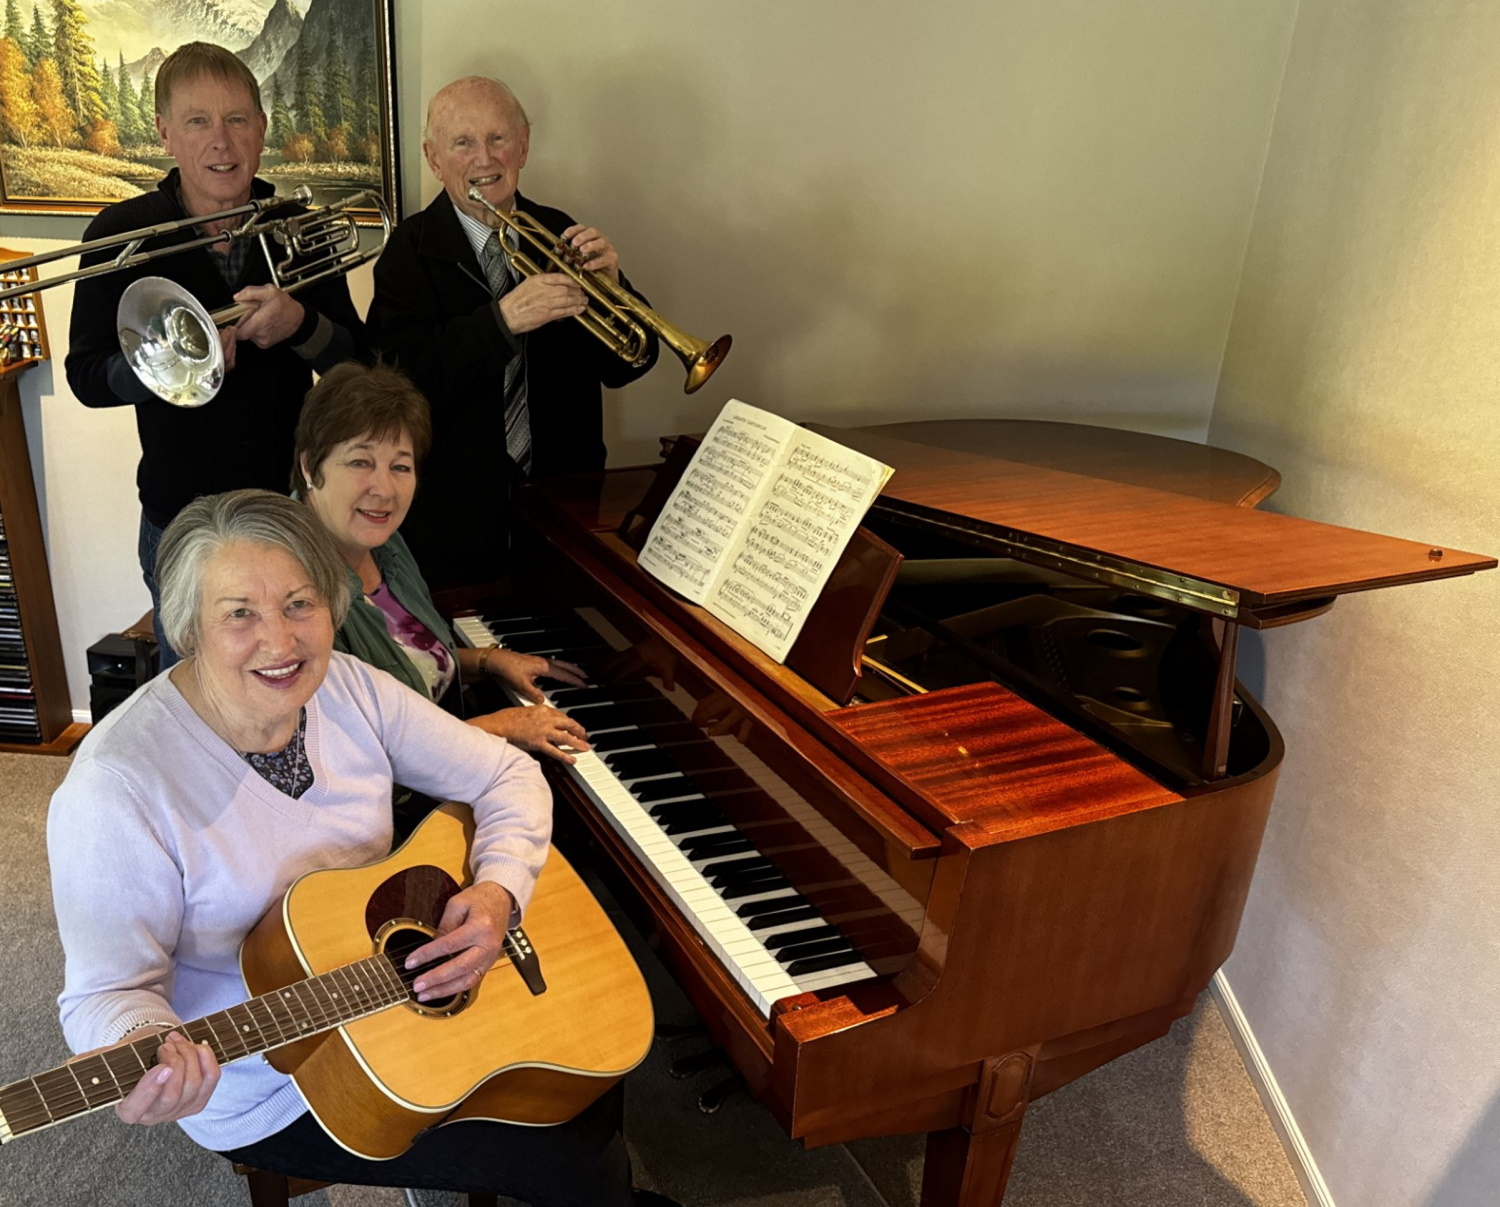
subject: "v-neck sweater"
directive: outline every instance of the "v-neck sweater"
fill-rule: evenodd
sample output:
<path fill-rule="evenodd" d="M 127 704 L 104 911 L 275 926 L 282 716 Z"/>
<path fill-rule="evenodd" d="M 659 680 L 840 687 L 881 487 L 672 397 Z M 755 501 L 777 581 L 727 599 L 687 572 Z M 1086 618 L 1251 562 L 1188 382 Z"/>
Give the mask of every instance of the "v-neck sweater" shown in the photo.
<path fill-rule="evenodd" d="M 392 842 L 391 785 L 397 781 L 435 798 L 470 802 L 477 826 L 470 859 L 475 878 L 502 884 L 524 911 L 546 856 L 551 822 L 550 793 L 535 761 L 509 744 L 457 719 L 384 673 L 348 655 L 333 653 L 324 682 L 307 705 L 306 750 L 315 784 L 296 800 L 276 789 L 200 719 L 166 673 L 145 684 L 86 737 L 48 812 L 48 844 L 53 894 L 67 967 L 59 1003 L 65 1035 L 74 1052 L 109 1044 L 146 1021 L 188 1021 L 247 1000 L 237 955 L 244 936 L 299 876 L 318 869 L 361 865 L 385 856 Z M 242 1147 L 280 1131 L 307 1108 L 289 1078 L 253 1057 L 228 1066 L 205 1110 L 180 1122 L 193 1140 L 214 1151 Z"/>

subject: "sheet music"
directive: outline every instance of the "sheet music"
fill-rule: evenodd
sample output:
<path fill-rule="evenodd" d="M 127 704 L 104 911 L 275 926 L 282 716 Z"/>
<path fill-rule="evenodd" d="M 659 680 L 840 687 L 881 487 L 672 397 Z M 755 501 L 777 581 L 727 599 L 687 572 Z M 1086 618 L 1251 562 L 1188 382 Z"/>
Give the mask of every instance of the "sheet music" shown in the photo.
<path fill-rule="evenodd" d="M 662 511 L 641 554 L 640 566 L 691 600 L 700 604 L 778 661 L 783 661 L 858 523 L 891 474 L 889 467 L 770 413 L 732 399 L 721 412 Z"/>

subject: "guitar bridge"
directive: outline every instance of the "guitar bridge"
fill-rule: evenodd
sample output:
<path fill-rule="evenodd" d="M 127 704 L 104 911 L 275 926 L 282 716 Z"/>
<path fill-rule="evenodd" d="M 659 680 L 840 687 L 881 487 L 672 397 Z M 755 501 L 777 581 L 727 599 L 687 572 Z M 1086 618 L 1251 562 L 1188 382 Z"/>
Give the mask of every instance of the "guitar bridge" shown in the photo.
<path fill-rule="evenodd" d="M 520 974 L 526 986 L 534 996 L 544 993 L 547 987 L 540 968 L 539 958 L 529 939 L 522 928 L 517 927 L 507 933 L 505 942 L 512 964 Z"/>

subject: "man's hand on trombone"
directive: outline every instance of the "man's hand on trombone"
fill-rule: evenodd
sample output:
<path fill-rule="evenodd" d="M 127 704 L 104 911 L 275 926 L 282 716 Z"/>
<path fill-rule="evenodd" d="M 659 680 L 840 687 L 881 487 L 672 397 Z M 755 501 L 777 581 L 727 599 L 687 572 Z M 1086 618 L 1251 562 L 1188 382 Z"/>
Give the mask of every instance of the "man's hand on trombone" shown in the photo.
<path fill-rule="evenodd" d="M 302 324 L 306 313 L 302 304 L 289 294 L 271 285 L 257 285 L 243 288 L 234 295 L 235 302 L 252 307 L 251 311 L 240 319 L 232 329 L 238 341 L 249 341 L 263 349 L 279 344 L 294 334 Z"/>

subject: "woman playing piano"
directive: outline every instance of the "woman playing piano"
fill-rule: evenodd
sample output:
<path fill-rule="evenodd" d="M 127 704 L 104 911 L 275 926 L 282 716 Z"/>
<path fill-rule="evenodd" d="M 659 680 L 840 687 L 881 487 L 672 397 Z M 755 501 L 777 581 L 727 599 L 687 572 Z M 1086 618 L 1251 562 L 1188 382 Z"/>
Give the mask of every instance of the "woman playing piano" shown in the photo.
<path fill-rule="evenodd" d="M 399 531 L 416 490 L 418 466 L 431 441 L 427 401 L 405 376 L 392 368 L 345 363 L 325 374 L 307 395 L 295 436 L 294 494 L 309 505 L 332 538 L 348 568 L 353 603 L 335 638 L 335 648 L 361 658 L 458 713 L 461 695 L 455 681 L 472 682 L 490 677 L 537 704 L 505 709 L 470 718 L 470 722 L 527 750 L 572 763 L 568 748 L 588 749 L 584 728 L 545 703 L 535 681 L 542 677 L 584 687 L 583 671 L 572 663 L 501 650 L 457 648 Z"/>

